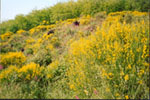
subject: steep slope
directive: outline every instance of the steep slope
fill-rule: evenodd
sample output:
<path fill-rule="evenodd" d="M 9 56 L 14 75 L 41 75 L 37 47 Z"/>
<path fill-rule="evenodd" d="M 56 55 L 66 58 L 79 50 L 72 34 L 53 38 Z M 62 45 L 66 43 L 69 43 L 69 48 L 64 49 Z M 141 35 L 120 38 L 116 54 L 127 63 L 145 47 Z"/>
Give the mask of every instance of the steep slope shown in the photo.
<path fill-rule="evenodd" d="M 0 46 L 1 50 L 0 71 L 0 97 L 3 98 L 93 98 L 106 99 L 110 98 L 117 99 L 117 98 L 124 99 L 132 99 L 149 98 L 149 94 L 148 77 L 149 73 L 148 62 L 148 54 L 149 50 L 148 45 L 149 41 L 148 40 L 148 13 L 133 11 L 135 12 L 127 11 L 120 12 L 116 12 L 108 14 L 107 16 L 105 12 L 98 13 L 94 16 L 88 15 L 73 19 L 68 19 L 64 21 L 57 21 L 56 24 L 50 25 L 40 25 L 31 29 L 28 31 L 20 30 L 14 34 L 10 32 L 1 35 L 1 42 Z M 16 96 L 12 95 L 16 93 Z M 12 90 L 15 88 L 17 90 Z"/>

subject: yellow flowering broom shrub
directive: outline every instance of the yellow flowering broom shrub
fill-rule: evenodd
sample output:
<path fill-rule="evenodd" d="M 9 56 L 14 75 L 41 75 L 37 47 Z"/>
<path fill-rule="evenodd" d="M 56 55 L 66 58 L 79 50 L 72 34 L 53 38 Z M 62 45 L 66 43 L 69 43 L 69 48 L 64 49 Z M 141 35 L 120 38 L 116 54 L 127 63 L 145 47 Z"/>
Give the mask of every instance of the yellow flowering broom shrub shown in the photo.
<path fill-rule="evenodd" d="M 0 36 L 2 40 L 5 40 L 9 38 L 13 33 L 11 32 L 7 32 L 1 35 Z"/>
<path fill-rule="evenodd" d="M 0 74 L 0 81 L 2 82 L 6 81 L 4 82 L 8 81 L 7 82 L 13 81 L 20 80 L 22 81 L 23 80 L 29 81 L 30 80 L 36 80 L 41 78 L 42 76 L 43 78 L 44 72 L 43 74 L 44 68 L 43 66 L 40 67 L 39 65 L 32 62 L 30 63 L 25 65 L 20 68 L 19 68 L 15 66 L 10 65 L 9 67 L 3 70 L 2 71 Z"/>
<path fill-rule="evenodd" d="M 17 31 L 17 34 L 21 34 L 26 32 L 27 31 L 21 29 Z"/>
<path fill-rule="evenodd" d="M 47 26 L 45 25 L 40 25 L 35 28 L 43 31 L 47 29 Z"/>
<path fill-rule="evenodd" d="M 82 25 L 86 25 L 90 23 L 91 16 L 89 15 L 85 16 L 83 16 L 80 20 L 80 24 Z"/>
<path fill-rule="evenodd" d="M 4 67 L 8 67 L 10 65 L 15 65 L 19 66 L 23 64 L 26 60 L 26 59 L 25 55 L 21 52 L 9 52 L 5 54 L 1 54 L 0 56 L 1 60 L 0 58 L 0 65 L 1 63 Z"/>
<path fill-rule="evenodd" d="M 51 29 L 56 27 L 56 25 L 54 24 L 50 25 L 46 25 L 47 30 Z"/>
<path fill-rule="evenodd" d="M 139 12 L 129 12 L 125 11 L 123 12 L 110 13 L 102 25 L 102 27 L 97 27 L 96 33 L 86 37 L 82 38 L 82 37 L 78 40 L 73 42 L 70 46 L 69 52 L 67 60 L 70 66 L 66 74 L 68 77 L 68 86 L 72 90 L 79 95 L 83 93 L 80 93 L 86 91 L 85 95 L 90 95 L 92 90 L 100 85 L 104 89 L 103 92 L 107 94 L 111 94 L 111 98 L 125 98 L 123 99 L 132 98 L 148 98 L 148 72 L 149 74 L 148 67 L 148 51 L 149 53 L 148 46 L 148 14 Z M 100 76 L 99 80 L 103 80 L 99 83 L 99 81 L 95 82 L 98 74 Z M 130 17 L 135 20 L 128 21 Z M 143 85 L 146 88 L 142 88 Z M 107 98 L 106 96 L 102 98 Z M 141 95 L 141 93 L 145 93 Z"/>
<path fill-rule="evenodd" d="M 39 65 L 32 62 L 28 64 L 23 66 L 23 67 L 18 70 L 18 77 L 25 80 L 30 80 L 40 77 L 42 77 L 42 74 L 41 74 L 44 68 L 45 67 L 40 67 Z"/>
<path fill-rule="evenodd" d="M 28 44 L 26 45 L 34 43 L 36 41 L 32 38 L 30 38 L 26 40 L 26 44 Z"/>
<path fill-rule="evenodd" d="M 50 25 L 40 25 L 29 30 L 29 32 L 31 36 L 36 33 L 41 32 L 48 30 L 49 31 L 51 29 L 56 27 L 56 25 L 54 24 Z"/>
<path fill-rule="evenodd" d="M 11 66 L 13 65 L 10 66 L 2 71 L 0 74 L 0 81 L 2 82 L 6 81 L 5 82 L 7 81 L 8 82 L 15 80 L 17 78 L 17 74 L 18 68 L 15 66 Z"/>
<path fill-rule="evenodd" d="M 35 34 L 36 33 L 40 32 L 40 29 L 35 27 L 31 29 L 30 28 L 29 33 L 31 36 Z"/>

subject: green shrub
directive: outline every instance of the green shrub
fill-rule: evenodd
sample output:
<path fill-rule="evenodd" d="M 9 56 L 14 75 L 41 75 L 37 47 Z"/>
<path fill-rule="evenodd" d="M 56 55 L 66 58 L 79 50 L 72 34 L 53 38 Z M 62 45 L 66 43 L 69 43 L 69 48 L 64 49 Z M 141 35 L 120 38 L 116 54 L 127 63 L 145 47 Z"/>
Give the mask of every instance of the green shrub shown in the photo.
<path fill-rule="evenodd" d="M 27 48 L 25 51 L 25 53 L 26 55 L 31 54 L 33 54 L 33 52 L 32 48 Z"/>
<path fill-rule="evenodd" d="M 33 56 L 29 61 L 30 62 L 34 62 L 40 65 L 41 66 L 45 66 L 49 65 L 52 61 L 51 55 L 49 51 L 43 49 L 41 50 L 40 50 L 34 55 Z"/>
<path fill-rule="evenodd" d="M 79 0 L 77 1 L 70 1 L 63 3 L 58 3 L 55 5 L 49 8 L 41 10 L 34 10 L 29 14 L 27 16 L 21 15 L 17 15 L 15 18 L 15 20 L 12 20 L 6 21 L 0 24 L 0 33 L 2 34 L 6 32 L 7 31 L 16 32 L 20 29 L 28 30 L 36 26 L 41 25 L 47 25 L 55 23 L 56 21 L 79 17 L 81 15 L 93 15 L 98 12 L 105 11 L 108 13 L 117 11 L 130 10 L 144 11 L 148 11 L 149 7 L 149 0 Z M 42 23 L 45 19 L 46 23 Z"/>

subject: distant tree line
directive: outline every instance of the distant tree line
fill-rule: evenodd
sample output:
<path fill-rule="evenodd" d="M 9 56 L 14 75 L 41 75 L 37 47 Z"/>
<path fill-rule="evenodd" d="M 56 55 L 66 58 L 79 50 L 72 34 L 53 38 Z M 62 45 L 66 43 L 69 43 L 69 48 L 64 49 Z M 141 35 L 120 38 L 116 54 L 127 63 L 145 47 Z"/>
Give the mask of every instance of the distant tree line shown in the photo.
<path fill-rule="evenodd" d="M 76 1 L 72 0 L 67 1 L 69 2 L 62 3 L 58 3 L 55 5 L 51 7 L 40 10 L 33 10 L 32 12 L 25 16 L 26 15 L 17 15 L 14 20 L 9 20 L 1 23 L 0 26 L 0 34 L 2 34 L 8 31 L 16 33 L 15 32 L 20 29 L 27 30 L 39 25 L 44 21 L 46 21 L 45 25 L 48 24 L 48 25 L 51 24 L 55 23 L 56 21 L 63 20 L 71 18 L 75 18 L 84 15 L 93 15 L 98 12 L 105 11 L 108 13 L 112 12 L 128 10 L 132 11 L 136 10 L 137 11 L 147 12 L 149 8 L 150 2 L 150 0 L 78 0 Z"/>

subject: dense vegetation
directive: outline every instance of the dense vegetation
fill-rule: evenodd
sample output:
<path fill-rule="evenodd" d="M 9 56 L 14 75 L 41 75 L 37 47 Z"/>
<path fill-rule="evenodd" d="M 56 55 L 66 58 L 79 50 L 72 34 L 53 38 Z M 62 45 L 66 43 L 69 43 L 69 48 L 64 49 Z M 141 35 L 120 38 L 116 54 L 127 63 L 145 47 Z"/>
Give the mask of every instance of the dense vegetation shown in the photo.
<path fill-rule="evenodd" d="M 76 2 L 72 1 L 65 3 L 60 3 L 50 8 L 38 11 L 34 11 L 30 14 L 26 16 L 17 16 L 15 20 L 2 23 L 1 25 L 4 25 L 3 29 L 8 29 L 10 28 L 16 31 L 7 31 L 3 34 L 0 35 L 0 41 L 1 39 L 0 48 L 1 51 L 0 56 L 0 98 L 17 98 L 28 99 L 26 98 L 43 99 L 96 99 L 149 99 L 149 42 L 148 38 L 149 34 L 149 13 L 139 11 L 147 11 L 146 8 L 149 2 L 142 0 L 134 0 L 138 2 L 133 4 L 131 0 L 79 0 Z M 122 10 L 140 10 L 138 11 L 120 11 Z M 75 21 L 80 22 L 78 25 L 74 24 Z M 29 16 L 33 16 L 33 21 Z M 12 24 L 7 26 L 8 22 Z M 71 9 L 67 7 L 71 5 Z M 143 6 L 139 4 L 145 4 Z M 63 10 L 59 9 L 63 7 Z"/>
<path fill-rule="evenodd" d="M 35 10 L 26 16 L 22 15 L 17 15 L 15 18 L 15 20 L 12 20 L 6 21 L 1 24 L 0 25 L 0 34 L 2 34 L 9 31 L 14 33 L 18 31 L 19 29 L 28 30 L 36 26 L 43 24 L 52 24 L 56 22 L 56 21 L 63 20 L 70 18 L 76 18 L 82 15 L 93 15 L 98 12 L 102 11 L 106 11 L 108 13 L 118 11 L 122 11 L 126 10 L 135 11 L 133 10 L 140 11 L 148 11 L 149 6 L 150 4 L 150 0 L 77 0 L 76 2 L 73 0 L 68 1 L 70 2 L 63 3 L 59 3 L 49 8 L 46 8 L 42 10 Z M 43 23 L 43 21 L 44 20 L 48 23 Z"/>

